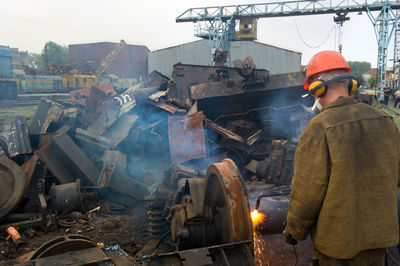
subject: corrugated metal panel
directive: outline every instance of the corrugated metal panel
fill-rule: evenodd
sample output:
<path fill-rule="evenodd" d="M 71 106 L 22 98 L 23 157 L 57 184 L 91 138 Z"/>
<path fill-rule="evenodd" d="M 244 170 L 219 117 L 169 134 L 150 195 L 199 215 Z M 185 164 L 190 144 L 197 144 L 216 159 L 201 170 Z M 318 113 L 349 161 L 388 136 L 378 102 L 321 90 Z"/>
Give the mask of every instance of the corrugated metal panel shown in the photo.
<path fill-rule="evenodd" d="M 10 157 L 16 156 L 17 155 L 31 152 L 32 150 L 30 142 L 26 118 L 24 117 L 13 117 L 15 118 L 0 119 L 0 136 L 3 137 L 7 144 L 7 147 L 1 147 L 5 148 Z"/>
<path fill-rule="evenodd" d="M 0 46 L 0 78 L 12 78 L 12 56 L 11 49 L 5 46 Z"/>
<path fill-rule="evenodd" d="M 106 70 L 104 74 L 115 74 L 123 78 L 147 78 L 147 59 L 148 49 L 146 46 L 138 45 L 131 45 L 129 44 L 124 47 Z M 98 66 L 108 54 L 114 50 L 119 43 L 103 42 L 101 43 L 81 44 L 69 45 L 69 59 L 72 64 L 84 63 L 88 61 L 95 61 Z"/>
<path fill-rule="evenodd" d="M 12 57 L 12 53 L 10 48 L 6 46 L 2 45 L 0 45 L 0 56 Z"/>
<path fill-rule="evenodd" d="M 301 61 L 301 53 L 253 41 L 239 41 L 231 43 L 231 62 L 237 59 L 243 59 L 248 56 L 252 57 L 257 68 L 270 70 L 270 74 L 278 74 L 296 72 L 300 71 Z M 166 75 L 171 76 L 172 72 L 172 66 L 177 63 L 203 65 L 209 65 L 210 59 L 210 48 L 208 40 L 201 40 L 151 52 L 149 55 L 149 73 L 156 70 Z"/>

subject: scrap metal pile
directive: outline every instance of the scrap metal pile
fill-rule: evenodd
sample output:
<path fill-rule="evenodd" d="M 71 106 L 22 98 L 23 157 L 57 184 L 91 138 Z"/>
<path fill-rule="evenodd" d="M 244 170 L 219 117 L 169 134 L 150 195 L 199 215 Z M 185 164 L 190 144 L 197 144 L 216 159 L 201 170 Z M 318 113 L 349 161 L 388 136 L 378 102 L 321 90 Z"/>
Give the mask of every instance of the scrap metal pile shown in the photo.
<path fill-rule="evenodd" d="M 74 72 L 74 71 L 81 74 L 92 75 L 94 74 L 95 70 L 95 62 L 93 61 L 89 61 L 91 62 L 76 64 L 65 64 L 63 65 L 55 63 L 50 63 L 47 67 L 45 71 L 47 75 L 53 75 L 70 74 Z"/>
<path fill-rule="evenodd" d="M 23 230 L 39 228 L 44 232 L 56 231 L 58 227 L 69 228 L 78 223 L 90 223 L 97 214 L 108 213 L 113 215 L 124 209 L 131 210 L 132 216 L 144 216 L 140 223 L 146 223 L 145 232 L 130 231 L 125 233 L 133 236 L 146 235 L 146 241 L 131 254 L 147 265 L 157 265 L 195 260 L 199 263 L 218 265 L 224 261 L 241 261 L 240 265 L 252 265 L 251 252 L 253 232 L 247 195 L 250 201 L 270 188 L 291 184 L 295 145 L 313 113 L 309 110 L 310 100 L 301 97 L 304 78 L 302 73 L 270 75 L 268 71 L 256 69 L 250 58 L 235 62 L 235 68 L 174 64 L 172 79 L 153 71 L 147 84 L 141 83 L 119 94 L 109 85 L 71 92 L 72 104 L 65 104 L 46 99 L 42 99 L 29 125 L 24 117 L 19 117 L 0 120 L 0 144 L 5 154 L 0 160 L 0 165 L 3 172 L 0 199 L 0 230 L 4 233 L 11 227 Z M 62 252 L 89 250 L 91 262 L 109 261 L 119 265 L 111 254 L 84 237 L 66 234 L 60 240 L 52 240 L 27 259 L 41 263 L 49 263 L 53 256 L 58 256 L 58 260 L 69 262 Z M 71 241 L 80 247 L 72 250 L 54 248 L 55 243 L 65 243 L 70 247 Z M 257 187 L 258 183 L 271 184 L 260 191 Z M 147 213 L 136 211 L 140 205 Z M 18 237 L 12 237 L 15 245 Z"/>

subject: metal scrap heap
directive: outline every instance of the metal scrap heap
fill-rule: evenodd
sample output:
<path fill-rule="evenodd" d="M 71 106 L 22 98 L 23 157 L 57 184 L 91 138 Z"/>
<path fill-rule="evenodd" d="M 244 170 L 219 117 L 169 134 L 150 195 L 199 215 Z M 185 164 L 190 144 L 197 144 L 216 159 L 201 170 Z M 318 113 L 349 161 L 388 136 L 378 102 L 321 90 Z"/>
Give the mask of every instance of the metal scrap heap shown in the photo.
<path fill-rule="evenodd" d="M 56 258 L 68 264 L 71 256 L 78 260 L 84 260 L 77 252 L 86 252 L 92 263 L 108 262 L 120 265 L 114 251 L 112 243 L 121 245 L 129 255 L 125 256 L 127 263 L 153 265 L 201 260 L 206 264 L 219 265 L 225 260 L 238 262 L 242 265 L 253 265 L 251 247 L 253 232 L 247 200 L 255 197 L 251 184 L 259 182 L 280 186 L 290 184 L 296 142 L 314 113 L 309 110 L 310 99 L 302 98 L 303 73 L 272 75 L 266 70 L 257 69 L 250 58 L 235 62 L 233 67 L 174 64 L 172 78 L 153 71 L 148 82 L 143 82 L 118 94 L 111 85 L 71 91 L 72 105 L 46 99 L 42 99 L 30 123 L 21 117 L 0 120 L 0 145 L 4 152 L 0 165 L 3 170 L 0 198 L 0 231 L 5 234 L 9 227 L 17 228 L 27 243 L 37 235 L 57 237 L 35 251 L 36 245 L 26 247 L 25 252 L 35 252 L 12 262 L 24 264 L 33 262 L 47 264 Z M 0 245 L 1 259 L 14 259 L 24 253 L 19 246 L 19 253 L 11 252 L 13 241 Z M 80 234 L 90 235 L 98 244 Z M 65 247 L 59 253 L 57 245 Z M 121 243 L 125 236 L 131 239 Z"/>

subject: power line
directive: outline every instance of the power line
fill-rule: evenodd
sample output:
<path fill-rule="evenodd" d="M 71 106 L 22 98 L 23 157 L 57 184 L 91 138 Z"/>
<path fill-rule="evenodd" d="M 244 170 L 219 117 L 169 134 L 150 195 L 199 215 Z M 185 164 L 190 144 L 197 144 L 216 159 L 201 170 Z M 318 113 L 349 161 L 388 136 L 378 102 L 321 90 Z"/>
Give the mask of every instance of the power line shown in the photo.
<path fill-rule="evenodd" d="M 315 46 L 309 45 L 311 44 L 306 43 L 301 34 L 298 27 L 296 20 L 294 19 L 296 30 L 300 38 L 304 44 L 310 48 L 315 49 L 319 48 L 320 47 L 327 41 L 330 36 L 332 31 L 335 27 L 335 25 L 333 25 L 329 31 L 327 36 L 319 45 Z"/>
<path fill-rule="evenodd" d="M 71 29 L 52 23 L 41 21 L 36 20 L 26 17 L 24 17 L 6 12 L 0 10 L 0 13 L 11 17 L 14 17 L 23 21 L 31 23 L 47 25 L 47 26 L 51 26 L 51 27 L 60 29 L 68 32 L 72 32 L 87 36 L 96 38 L 96 40 L 102 40 L 106 38 L 104 37 L 95 35 L 90 33 L 84 32 L 77 30 Z"/>

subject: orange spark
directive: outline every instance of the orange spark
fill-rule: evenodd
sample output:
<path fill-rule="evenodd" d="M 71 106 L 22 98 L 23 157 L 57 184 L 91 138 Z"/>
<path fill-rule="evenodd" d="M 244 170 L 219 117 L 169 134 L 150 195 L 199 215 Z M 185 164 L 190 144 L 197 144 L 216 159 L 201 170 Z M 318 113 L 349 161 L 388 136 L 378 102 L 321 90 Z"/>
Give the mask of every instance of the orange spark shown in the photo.
<path fill-rule="evenodd" d="M 260 223 L 264 221 L 265 217 L 265 215 L 257 210 L 253 210 L 252 212 L 251 210 L 251 217 L 253 225 L 253 226 L 257 226 Z"/>

